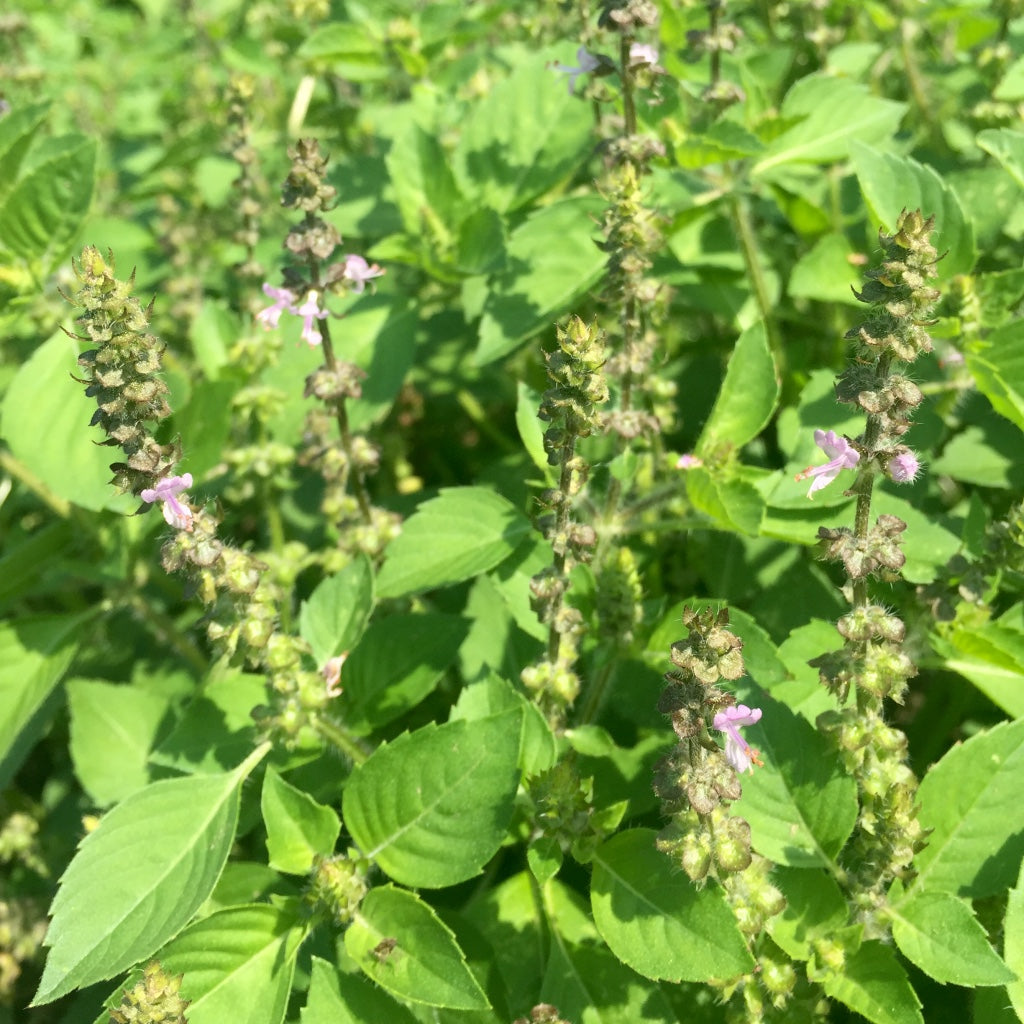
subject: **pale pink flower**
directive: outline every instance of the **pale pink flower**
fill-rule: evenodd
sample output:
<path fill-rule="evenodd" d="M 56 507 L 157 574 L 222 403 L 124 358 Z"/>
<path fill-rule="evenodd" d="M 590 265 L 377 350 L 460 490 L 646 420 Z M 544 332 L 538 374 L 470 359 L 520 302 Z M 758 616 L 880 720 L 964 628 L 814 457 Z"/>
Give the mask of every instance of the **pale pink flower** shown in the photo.
<path fill-rule="evenodd" d="M 296 297 L 290 289 L 275 287 L 265 282 L 262 287 L 263 292 L 274 301 L 272 305 L 261 310 L 256 315 L 256 319 L 267 329 L 273 329 L 278 326 L 282 313 L 286 311 L 292 313 L 296 312 L 294 305 Z"/>
<path fill-rule="evenodd" d="M 703 460 L 699 457 L 690 453 L 687 453 L 680 456 L 675 464 L 675 468 L 682 470 L 687 470 L 703 467 Z"/>
<path fill-rule="evenodd" d="M 376 263 L 369 265 L 364 257 L 356 254 L 347 254 L 345 258 L 345 265 L 342 278 L 352 283 L 353 291 L 360 293 L 364 291 L 366 282 L 383 275 L 385 271 Z"/>
<path fill-rule="evenodd" d="M 555 71 L 568 74 L 568 87 L 570 94 L 574 94 L 576 78 L 595 70 L 600 66 L 600 60 L 595 56 L 589 53 L 583 45 L 577 49 L 576 58 L 579 66 L 567 66 L 556 62 L 552 66 Z"/>
<path fill-rule="evenodd" d="M 321 674 L 325 681 L 325 693 L 330 698 L 335 698 L 341 695 L 342 689 L 340 682 L 342 666 L 349 655 L 347 651 L 328 660 L 321 670 Z"/>
<path fill-rule="evenodd" d="M 315 320 L 324 320 L 328 315 L 327 311 L 320 308 L 319 303 L 319 296 L 317 290 L 310 290 L 303 304 L 292 311 L 303 318 L 303 328 L 300 336 L 311 346 L 319 345 L 322 340 L 321 334 L 315 326 Z"/>
<path fill-rule="evenodd" d="M 715 729 L 726 734 L 725 754 L 728 761 L 737 772 L 753 771 L 752 765 L 762 766 L 759 752 L 748 744 L 740 734 L 740 727 L 753 725 L 759 721 L 762 715 L 762 710 L 758 708 L 752 709 L 743 704 L 728 708 L 714 716 L 713 725 Z"/>
<path fill-rule="evenodd" d="M 191 473 L 162 479 L 152 488 L 143 489 L 140 494 L 143 501 L 150 504 L 158 501 L 162 502 L 162 512 L 166 522 L 177 529 L 191 532 L 193 528 L 193 513 L 187 502 L 187 495 L 184 501 L 179 501 L 178 497 L 184 491 L 192 486 L 193 480 Z"/>
<path fill-rule="evenodd" d="M 629 62 L 632 67 L 647 65 L 653 66 L 657 64 L 659 53 L 656 47 L 650 44 L 644 44 L 635 42 L 630 45 L 629 54 Z"/>
<path fill-rule="evenodd" d="M 889 460 L 886 466 L 886 471 L 890 479 L 897 483 L 908 483 L 913 481 L 917 476 L 920 469 L 920 463 L 916 456 L 908 450 L 901 453 Z"/>
<path fill-rule="evenodd" d="M 827 431 L 815 430 L 814 441 L 831 460 L 821 466 L 809 467 L 794 478 L 798 481 L 814 477 L 807 496 L 811 498 L 815 492 L 823 488 L 833 481 L 841 470 L 854 468 L 858 464 L 860 456 L 847 439 L 839 436 L 832 430 Z"/>

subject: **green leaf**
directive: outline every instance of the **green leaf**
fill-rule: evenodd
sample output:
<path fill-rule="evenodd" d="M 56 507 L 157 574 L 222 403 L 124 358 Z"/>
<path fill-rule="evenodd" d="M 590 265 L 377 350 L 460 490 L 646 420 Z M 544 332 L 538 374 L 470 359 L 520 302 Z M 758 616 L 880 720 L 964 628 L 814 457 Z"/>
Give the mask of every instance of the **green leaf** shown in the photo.
<path fill-rule="evenodd" d="M 268 767 L 263 782 L 261 804 L 262 815 L 267 831 L 267 845 L 270 866 L 282 872 L 303 875 L 308 873 L 317 855 L 328 856 L 333 853 L 342 824 L 334 810 L 319 803 L 308 794 L 284 781 L 272 767 Z"/>
<path fill-rule="evenodd" d="M 616 956 L 639 973 L 654 980 L 701 981 L 744 974 L 753 969 L 754 962 L 722 890 L 713 883 L 699 890 L 655 846 L 656 832 L 646 829 L 634 829 L 617 833 L 594 853 L 594 870 L 591 885 L 591 901 L 595 925 Z"/>
<path fill-rule="evenodd" d="M 778 866 L 772 871 L 771 880 L 786 897 L 786 905 L 782 913 L 769 918 L 767 929 L 773 940 L 792 959 L 809 960 L 813 952 L 812 941 L 819 937 L 830 937 L 847 923 L 849 913 L 845 897 L 832 875 L 823 870 L 790 868 Z"/>
<path fill-rule="evenodd" d="M 919 209 L 927 216 L 935 215 L 935 239 L 937 250 L 947 253 L 936 265 L 940 280 L 947 280 L 955 275 L 970 273 L 977 259 L 973 226 L 965 215 L 955 190 L 932 168 L 921 164 L 910 157 L 879 151 L 855 141 L 850 148 L 859 183 L 874 218 L 887 230 L 894 230 L 901 211 Z"/>
<path fill-rule="evenodd" d="M 592 944 L 580 944 L 567 940 L 556 932 L 552 937 L 545 973 L 540 992 L 542 1000 L 557 1007 L 563 1019 L 580 1024 L 673 1024 L 678 1019 L 663 988 L 635 973 L 605 948 Z"/>
<path fill-rule="evenodd" d="M 453 155 L 453 166 L 464 194 L 477 206 L 489 206 L 500 212 L 517 209 L 553 188 L 585 160 L 591 151 L 592 115 L 587 105 L 570 95 L 546 65 L 545 54 L 527 53 L 524 60 L 507 78 L 492 85 L 481 100 L 473 104 Z"/>
<path fill-rule="evenodd" d="M 50 698 L 73 659 L 77 649 L 77 631 L 83 619 L 76 616 L 41 616 L 0 623 L 0 789 L 6 788 L 45 728 L 54 705 Z"/>
<path fill-rule="evenodd" d="M 359 975 L 340 972 L 326 961 L 314 955 L 308 997 L 300 1015 L 301 1024 L 363 1024 L 386 1021 L 390 1024 L 416 1024 L 416 1019 L 405 1006 L 389 996 L 386 992 Z"/>
<path fill-rule="evenodd" d="M 386 160 L 390 180 L 406 231 L 413 236 L 425 235 L 434 239 L 440 247 L 454 244 L 456 230 L 463 217 L 465 202 L 460 193 L 438 135 L 411 121 L 394 139 Z"/>
<path fill-rule="evenodd" d="M 374 605 L 374 590 L 373 568 L 367 557 L 360 553 L 342 570 L 321 582 L 301 607 L 299 621 L 301 635 L 309 644 L 317 666 L 322 667 L 329 659 L 353 649 L 363 634 Z"/>
<path fill-rule="evenodd" d="M 458 271 L 470 275 L 488 274 L 503 269 L 506 259 L 505 247 L 506 241 L 504 224 L 498 213 L 488 207 L 473 210 L 460 225 L 458 233 L 456 263 Z"/>
<path fill-rule="evenodd" d="M 299 48 L 298 55 L 315 67 L 328 67 L 332 76 L 356 83 L 368 83 L 390 78 L 393 72 L 384 56 L 387 51 L 384 39 L 368 30 L 367 26 L 348 19 L 324 25 L 312 30 Z"/>
<path fill-rule="evenodd" d="M 349 424 L 352 431 L 365 431 L 383 420 L 391 410 L 413 361 L 415 352 L 415 314 L 391 295 L 366 293 L 345 311 L 344 329 L 335 343 L 335 355 L 356 365 L 366 373 L 359 397 L 350 401 Z M 301 395 L 301 385 L 296 392 Z"/>
<path fill-rule="evenodd" d="M 28 535 L 5 541 L 6 552 L 0 557 L 0 604 L 5 604 L 15 598 L 27 596 L 43 583 L 44 568 L 56 564 L 66 564 L 69 549 L 73 549 L 82 536 L 68 520 L 58 520 L 43 526 Z"/>
<path fill-rule="evenodd" d="M 908 105 L 874 97 L 866 86 L 846 78 L 833 78 L 821 72 L 798 79 L 786 95 L 780 110 L 781 120 L 798 119 L 796 123 L 770 142 L 765 152 L 751 170 L 758 177 L 785 163 L 827 163 L 846 159 L 853 141 L 879 143 L 889 140 L 899 125 Z"/>
<path fill-rule="evenodd" d="M 388 546 L 386 560 L 377 580 L 378 596 L 383 598 L 400 596 L 445 586 L 471 578 L 500 564 L 531 529 L 529 521 L 507 499 L 482 487 L 443 488 L 439 496 L 426 502 L 404 523 L 402 531 Z"/>
<path fill-rule="evenodd" d="M 926 891 L 941 891 L 974 898 L 991 896 L 1014 884 L 1024 847 L 1019 817 L 1020 794 L 1024 786 L 1024 719 L 1000 724 L 951 748 L 927 773 L 918 791 L 920 825 L 931 831 L 927 846 L 917 855 L 914 866 L 919 873 L 907 896 Z"/>
<path fill-rule="evenodd" d="M 64 874 L 50 910 L 51 923 L 45 940 L 50 949 L 34 1005 L 42 1005 L 78 988 L 109 978 L 153 954 L 187 923 L 213 890 L 234 841 L 241 783 L 270 747 L 260 747 L 235 771 L 219 775 L 158 781 L 138 791 L 106 814 L 95 831 L 86 836 Z"/>
<path fill-rule="evenodd" d="M 484 365 L 512 352 L 524 341 L 543 330 L 551 332 L 551 322 L 594 286 L 604 272 L 606 257 L 593 241 L 597 232 L 595 220 L 604 208 L 603 201 L 591 196 L 578 196 L 554 202 L 535 211 L 511 233 L 507 248 L 509 264 L 507 269 L 494 277 L 484 307 L 475 359 L 477 365 Z"/>
<path fill-rule="evenodd" d="M 459 648 L 468 633 L 470 623 L 461 617 L 436 613 L 417 614 L 399 613 L 376 621 L 369 628 L 344 666 L 342 677 L 342 712 L 346 722 L 356 733 L 365 734 L 395 719 L 414 707 L 430 693 L 457 656 Z"/>
<path fill-rule="evenodd" d="M 780 394 L 780 384 L 777 370 L 763 322 L 758 321 L 743 332 L 736 342 L 717 398 L 695 448 L 697 454 L 706 455 L 712 452 L 723 455 L 740 448 L 759 434 L 774 413 Z"/>
<path fill-rule="evenodd" d="M 858 811 L 854 779 L 843 772 L 829 744 L 809 723 L 782 704 L 766 698 L 757 699 L 764 712 L 760 723 L 744 732 L 765 757 L 766 765 L 743 778 L 743 794 L 734 809 L 750 823 L 753 849 L 777 863 L 794 867 L 827 867 L 838 854 L 854 828 Z"/>
<path fill-rule="evenodd" d="M 862 287 L 862 278 L 850 260 L 854 250 L 846 236 L 838 231 L 823 236 L 816 241 L 809 251 L 805 252 L 794 265 L 788 284 L 787 291 L 790 297 L 860 306 L 853 290 Z"/>
<path fill-rule="evenodd" d="M 1024 431 L 1024 321 L 1016 320 L 994 331 L 987 337 L 983 351 L 967 353 L 967 366 L 974 378 L 978 388 L 989 400 L 996 411 Z"/>
<path fill-rule="evenodd" d="M 520 752 L 520 766 L 525 776 L 531 776 L 552 768 L 558 759 L 558 741 L 542 712 L 504 679 L 491 671 L 484 679 L 463 689 L 451 712 L 450 720 L 476 721 L 510 710 L 519 709 L 523 715 Z"/>
<path fill-rule="evenodd" d="M 402 999 L 417 1003 L 460 1010 L 484 1010 L 490 1007 L 489 1001 L 465 962 L 465 957 L 453 934 L 437 916 L 433 909 L 414 894 L 389 885 L 372 889 L 362 903 L 355 919 L 345 933 L 345 948 L 366 974 L 381 987 Z M 393 938 L 396 942 L 385 957 L 379 954 L 380 943 Z"/>
<path fill-rule="evenodd" d="M 725 479 L 702 468 L 695 468 L 686 472 L 684 479 L 687 493 L 695 509 L 710 517 L 719 528 L 754 536 L 759 534 L 765 506 L 765 502 L 758 490 L 742 479 Z"/>
<path fill-rule="evenodd" d="M 935 651 L 943 660 L 945 669 L 960 673 L 997 705 L 1017 719 L 1024 717 L 1024 693 L 1020 684 L 1024 671 L 1024 634 L 1012 627 L 1000 625 L 999 621 L 961 624 L 954 623 L 931 634 L 931 642 Z"/>
<path fill-rule="evenodd" d="M 22 162 L 37 131 L 45 121 L 51 105 L 49 100 L 41 103 L 18 106 L 8 112 L 0 121 L 0 199 L 7 195 L 16 182 Z"/>
<path fill-rule="evenodd" d="M 215 774 L 244 758 L 254 745 L 256 732 L 251 711 L 266 700 L 266 683 L 263 677 L 228 669 L 222 676 L 217 669 L 200 694 L 193 699 L 171 734 L 164 739 L 150 758 L 152 762 L 181 772 Z"/>
<path fill-rule="evenodd" d="M 543 885 L 558 874 L 563 862 L 563 853 L 557 839 L 542 836 L 531 841 L 527 849 L 527 862 L 531 872 L 539 884 Z"/>
<path fill-rule="evenodd" d="M 704 132 L 687 136 L 674 146 L 677 163 L 683 168 L 696 169 L 713 164 L 744 159 L 762 153 L 765 147 L 758 138 L 737 123 L 723 120 L 709 125 Z"/>
<path fill-rule="evenodd" d="M 97 807 L 107 807 L 151 782 L 147 763 L 149 754 L 170 703 L 166 697 L 134 686 L 74 678 L 66 684 L 70 714 L 70 750 L 77 777 Z"/>
<path fill-rule="evenodd" d="M 96 142 L 83 135 L 73 134 L 46 140 L 32 151 L 22 170 L 22 175 L 0 205 L 0 237 L 3 247 L 30 263 L 37 263 L 46 274 L 67 256 L 84 220 L 92 199 L 96 153 Z"/>
<path fill-rule="evenodd" d="M 858 1013 L 874 1024 L 925 1024 L 920 1009 L 921 1004 L 893 950 L 879 941 L 870 941 L 862 944 L 858 951 L 847 956 L 841 971 L 828 974 L 823 984 L 826 994 Z"/>
<path fill-rule="evenodd" d="M 993 156 L 999 163 L 1013 178 L 1019 187 L 1024 188 L 1024 133 L 1007 128 L 984 130 L 978 133 L 976 141 L 979 147 Z"/>
<path fill-rule="evenodd" d="M 1003 929 L 1004 935 L 1004 956 L 1007 967 L 1015 973 L 1018 979 L 1007 986 L 1007 994 L 1020 1019 L 1024 1010 L 1024 865 L 1022 865 L 1021 872 L 1014 887 L 1009 892 Z"/>
<path fill-rule="evenodd" d="M 307 931 L 294 910 L 261 904 L 233 907 L 215 913 L 192 926 L 160 952 L 159 958 L 164 969 L 170 973 L 183 975 L 181 995 L 191 1001 L 187 1011 L 188 1024 L 222 1024 L 227 1020 L 279 1024 L 283 1020 L 292 986 L 296 956 Z"/>
<path fill-rule="evenodd" d="M 456 884 L 476 875 L 501 845 L 512 810 L 518 778 L 520 711 L 514 709 L 476 722 L 456 721 L 440 726 L 431 724 L 379 747 L 367 761 L 355 769 L 343 794 L 343 818 L 358 848 L 392 878 L 406 885 L 434 888 Z"/>
<path fill-rule="evenodd" d="M 546 451 L 543 440 L 544 428 L 538 416 L 542 395 L 520 380 L 517 384 L 517 402 L 515 418 L 518 431 L 524 446 L 534 464 L 543 474 L 545 480 L 552 478 L 552 467 L 548 464 Z"/>
<path fill-rule="evenodd" d="M 79 345 L 59 331 L 41 345 L 19 369 L 4 398 L 0 420 L 0 432 L 14 455 L 58 497 L 94 511 L 110 508 L 122 512 L 133 512 L 140 506 L 137 498 L 118 494 L 110 484 L 110 464 L 119 454 L 116 450 L 95 444 L 103 439 L 103 433 L 88 426 L 97 406 L 71 377 L 82 373 L 77 364 Z"/>
<path fill-rule="evenodd" d="M 982 423 L 969 426 L 953 436 L 940 455 L 928 464 L 929 475 L 939 474 L 951 476 L 956 480 L 985 487 L 999 487 L 1024 492 L 1024 468 L 1018 456 L 1020 437 L 1019 428 L 990 409 L 981 414 Z"/>
<path fill-rule="evenodd" d="M 969 987 L 1001 985 L 1014 980 L 1015 975 L 1002 961 L 989 944 L 985 932 L 967 903 L 947 893 L 921 892 L 901 902 L 892 911 L 893 938 L 900 950 L 910 961 L 935 980 Z"/>

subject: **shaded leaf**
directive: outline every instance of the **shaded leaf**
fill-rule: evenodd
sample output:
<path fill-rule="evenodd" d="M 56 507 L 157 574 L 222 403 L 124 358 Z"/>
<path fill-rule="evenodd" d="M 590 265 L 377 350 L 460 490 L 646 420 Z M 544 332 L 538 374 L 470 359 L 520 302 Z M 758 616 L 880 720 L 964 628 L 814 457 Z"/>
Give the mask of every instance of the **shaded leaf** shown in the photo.
<path fill-rule="evenodd" d="M 21 168 L 21 175 L 0 206 L 0 238 L 4 247 L 30 263 L 38 263 L 46 273 L 67 256 L 84 220 L 92 199 L 97 142 L 83 135 L 72 134 L 45 140 L 33 149 Z"/>
<path fill-rule="evenodd" d="M 469 629 L 468 621 L 458 616 L 433 613 L 421 614 L 398 613 L 374 622 L 363 636 L 342 670 L 342 709 L 347 724 L 358 733 L 367 733 L 393 720 L 414 707 L 432 691 L 444 673 L 455 660 Z"/>
<path fill-rule="evenodd" d="M 493 278 L 484 306 L 475 358 L 480 366 L 513 352 L 522 342 L 542 330 L 551 331 L 550 323 L 598 281 L 604 270 L 606 258 L 594 241 L 597 230 L 595 223 L 603 208 L 603 201 L 590 196 L 580 196 L 556 201 L 534 212 L 510 234 L 507 247 L 508 263 L 506 269 Z"/>
<path fill-rule="evenodd" d="M 706 422 L 695 450 L 702 455 L 713 452 L 720 456 L 739 448 L 755 438 L 769 421 L 775 410 L 780 395 L 780 381 L 763 322 L 759 321 L 744 331 L 735 343 L 718 396 Z"/>
<path fill-rule="evenodd" d="M 46 726 L 52 706 L 51 696 L 73 659 L 77 649 L 77 631 L 83 619 L 70 616 L 41 616 L 0 623 L 0 789 L 6 788 Z"/>
<path fill-rule="evenodd" d="M 470 578 L 494 567 L 504 560 L 531 529 L 529 521 L 507 499 L 482 487 L 443 488 L 439 496 L 426 502 L 404 523 L 402 532 L 387 548 L 387 558 L 376 581 L 379 597 L 394 597 L 444 586 Z"/>
<path fill-rule="evenodd" d="M 415 1024 L 415 1019 L 407 1008 L 369 980 L 353 973 L 341 973 L 325 960 L 314 955 L 308 996 L 300 1016 L 301 1024 L 365 1024 L 369 1022 L 386 1021 L 390 1024 Z"/>
<path fill-rule="evenodd" d="M 715 883 L 698 890 L 667 856 L 656 849 L 654 830 L 632 829 L 617 833 L 594 853 L 594 871 L 591 884 L 591 903 L 596 927 L 615 955 L 639 973 L 654 980 L 699 981 L 744 974 L 753 969 L 753 962 L 723 892 Z"/>

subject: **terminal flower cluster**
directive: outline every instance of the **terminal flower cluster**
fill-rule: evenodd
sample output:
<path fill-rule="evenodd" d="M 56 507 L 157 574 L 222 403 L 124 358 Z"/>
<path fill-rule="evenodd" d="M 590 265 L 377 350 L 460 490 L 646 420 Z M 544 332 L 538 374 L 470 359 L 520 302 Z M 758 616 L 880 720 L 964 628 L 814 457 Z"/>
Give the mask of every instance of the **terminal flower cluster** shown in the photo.
<path fill-rule="evenodd" d="M 301 304 L 296 290 L 264 283 L 262 290 L 267 297 L 273 300 L 271 304 L 258 312 L 255 319 L 267 329 L 277 329 L 283 312 L 303 318 L 301 338 L 312 347 L 318 346 L 323 338 L 316 326 L 316 321 L 326 319 L 329 314 L 322 306 L 322 295 L 317 289 L 309 289 Z M 346 282 L 354 293 L 363 293 L 367 283 L 386 273 L 377 263 L 369 264 L 364 257 L 351 253 L 346 255 L 343 262 L 332 267 L 336 279 Z"/>

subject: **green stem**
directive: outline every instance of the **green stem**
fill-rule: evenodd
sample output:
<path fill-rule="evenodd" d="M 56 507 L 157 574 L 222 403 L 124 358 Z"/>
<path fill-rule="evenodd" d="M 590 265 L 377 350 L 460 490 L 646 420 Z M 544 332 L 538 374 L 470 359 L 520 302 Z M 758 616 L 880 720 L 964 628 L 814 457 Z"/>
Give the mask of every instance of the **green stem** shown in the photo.
<path fill-rule="evenodd" d="M 910 19 L 905 19 L 900 22 L 899 39 L 899 47 L 911 95 L 924 123 L 933 139 L 943 140 L 943 134 L 934 114 L 926 92 L 924 81 L 917 60 L 914 37 L 919 31 L 918 24 Z"/>
<path fill-rule="evenodd" d="M 709 69 L 710 86 L 715 87 L 721 79 L 721 56 L 720 47 L 717 42 L 717 38 L 719 26 L 719 14 L 723 0 L 706 0 L 709 17 L 709 38 L 716 41 L 711 50 Z"/>
<path fill-rule="evenodd" d="M 465 389 L 461 389 L 455 394 L 458 403 L 481 432 L 507 452 L 517 452 L 521 449 L 502 431 L 496 426 L 488 416 L 484 408 L 475 395 Z"/>
<path fill-rule="evenodd" d="M 731 192 L 730 203 L 733 220 L 749 280 L 753 288 L 755 299 L 761 318 L 764 323 L 769 344 L 775 359 L 780 378 L 785 379 L 785 352 L 777 331 L 772 311 L 773 307 L 759 259 L 759 247 L 746 201 L 735 187 Z"/>
<path fill-rule="evenodd" d="M 363 764 L 369 757 L 372 751 L 362 740 L 352 735 L 341 725 L 324 717 L 318 717 L 313 720 L 313 727 L 321 736 L 348 757 L 355 765 Z"/>
<path fill-rule="evenodd" d="M 595 720 L 600 710 L 611 679 L 614 668 L 614 661 L 610 659 L 597 670 L 592 677 L 586 691 L 585 698 L 576 716 L 576 724 L 580 726 L 590 723 Z"/>
<path fill-rule="evenodd" d="M 202 678 L 207 674 L 209 667 L 207 660 L 181 632 L 176 622 L 168 615 L 155 607 L 140 594 L 133 594 L 128 601 L 128 608 L 151 628 L 158 640 L 172 649 Z"/>
<path fill-rule="evenodd" d="M 31 491 L 60 518 L 67 519 L 71 516 L 72 506 L 70 502 L 58 496 L 42 481 L 37 477 L 22 463 L 13 456 L 8 450 L 0 448 L 0 467 Z"/>

